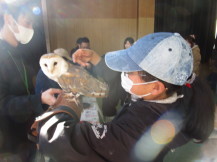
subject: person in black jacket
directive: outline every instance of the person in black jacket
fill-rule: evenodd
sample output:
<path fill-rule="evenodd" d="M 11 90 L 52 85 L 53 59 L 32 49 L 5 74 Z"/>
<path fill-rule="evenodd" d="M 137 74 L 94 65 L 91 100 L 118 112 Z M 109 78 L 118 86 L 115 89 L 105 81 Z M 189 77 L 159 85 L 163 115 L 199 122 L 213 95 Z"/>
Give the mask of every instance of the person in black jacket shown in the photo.
<path fill-rule="evenodd" d="M 83 50 L 79 49 L 73 56 L 73 60 L 83 66 L 85 66 L 91 63 L 104 71 L 104 80 L 109 83 L 116 78 L 121 71 L 121 86 L 129 93 L 137 96 L 137 101 L 124 105 L 122 109 L 111 122 L 93 125 L 87 122 L 79 122 L 80 109 L 75 102 L 64 99 L 63 95 L 59 95 L 54 109 L 44 114 L 35 121 L 36 129 L 35 136 L 38 132 L 38 141 L 39 151 L 46 156 L 57 162 L 67 161 L 68 162 L 102 162 L 109 161 L 114 162 L 147 161 L 162 162 L 165 156 L 169 151 L 182 145 L 193 139 L 196 142 L 202 142 L 206 140 L 212 132 L 214 125 L 214 116 L 215 110 L 214 103 L 210 89 L 194 74 L 192 74 L 193 66 L 193 61 L 192 52 L 189 46 L 183 38 L 177 33 L 167 33 L 161 32 L 147 35 L 138 40 L 131 48 L 107 53 L 104 60 L 97 53 L 91 50 Z"/>
<path fill-rule="evenodd" d="M 16 6 L 12 4 L 8 5 L 1 3 L 1 10 L 5 13 L 1 16 L 0 35 L 0 57 L 1 55 L 0 64 L 0 138 L 0 150 L 1 156 L 0 161 L 10 159 L 14 161 L 30 162 L 33 157 L 36 150 L 36 145 L 27 139 L 27 135 L 31 125 L 36 117 L 44 112 L 41 105 L 44 103 L 51 105 L 55 103 L 56 99 L 53 95 L 62 91 L 60 90 L 50 89 L 43 93 L 34 96 L 34 85 L 35 69 L 32 69 L 32 64 L 27 61 L 23 56 L 23 52 L 27 53 L 30 51 L 23 51 L 24 45 L 23 45 L 21 50 L 20 44 L 27 44 L 31 40 L 34 33 L 32 25 L 33 22 L 30 8 L 25 5 Z"/>

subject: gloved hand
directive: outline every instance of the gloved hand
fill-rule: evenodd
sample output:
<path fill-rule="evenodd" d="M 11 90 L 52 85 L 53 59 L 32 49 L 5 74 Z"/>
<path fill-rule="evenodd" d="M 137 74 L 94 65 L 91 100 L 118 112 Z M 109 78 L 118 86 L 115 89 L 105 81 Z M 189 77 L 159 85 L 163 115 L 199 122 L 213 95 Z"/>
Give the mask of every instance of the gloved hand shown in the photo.
<path fill-rule="evenodd" d="M 70 108 L 76 113 L 79 118 L 80 118 L 82 110 L 83 110 L 83 107 L 81 103 L 80 102 L 80 98 L 75 97 L 68 94 L 63 93 L 59 94 L 57 99 L 54 105 L 48 109 L 54 109 L 61 106 L 66 106 Z"/>
<path fill-rule="evenodd" d="M 73 117 L 76 115 L 69 112 L 65 109 L 61 109 L 60 107 L 63 106 L 65 106 L 72 109 L 76 114 L 78 118 L 76 119 L 79 120 L 80 118 L 80 117 L 82 110 L 82 106 L 80 103 L 80 98 L 74 96 L 69 94 L 64 93 L 60 93 L 57 98 L 55 103 L 53 104 L 55 105 L 50 106 L 47 111 L 38 117 L 36 119 L 34 123 L 32 124 L 30 132 L 28 133 L 28 137 L 31 141 L 36 142 L 37 142 L 39 131 L 38 133 L 39 127 L 41 122 L 47 121 L 50 117 L 59 113 L 65 113 Z M 56 111 L 54 110 L 57 108 L 60 108 Z"/>

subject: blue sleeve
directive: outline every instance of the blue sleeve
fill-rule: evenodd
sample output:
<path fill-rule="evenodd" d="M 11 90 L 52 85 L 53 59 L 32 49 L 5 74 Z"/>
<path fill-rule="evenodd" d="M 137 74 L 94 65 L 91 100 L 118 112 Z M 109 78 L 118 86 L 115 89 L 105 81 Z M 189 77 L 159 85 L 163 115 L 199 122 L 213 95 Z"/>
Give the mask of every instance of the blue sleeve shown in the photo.
<path fill-rule="evenodd" d="M 45 75 L 41 69 L 40 69 L 37 75 L 36 79 L 36 83 L 35 92 L 36 94 L 40 94 L 45 91 L 49 89 L 50 88 L 57 88 L 61 89 L 59 85 L 54 81 L 50 79 Z M 42 104 L 42 106 L 43 110 L 47 110 L 49 106 L 50 105 Z"/>
<path fill-rule="evenodd" d="M 38 94 L 39 94 L 45 91 L 50 88 L 59 88 L 60 90 L 60 86 L 54 81 L 50 79 L 45 75 L 41 69 L 40 69 L 37 75 L 36 82 L 35 93 Z"/>

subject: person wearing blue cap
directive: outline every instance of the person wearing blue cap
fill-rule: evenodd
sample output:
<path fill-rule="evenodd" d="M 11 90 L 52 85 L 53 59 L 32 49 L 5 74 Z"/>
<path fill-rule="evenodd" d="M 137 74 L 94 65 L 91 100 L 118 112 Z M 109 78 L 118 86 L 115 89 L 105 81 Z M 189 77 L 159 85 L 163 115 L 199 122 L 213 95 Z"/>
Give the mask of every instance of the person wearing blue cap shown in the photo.
<path fill-rule="evenodd" d="M 78 50 L 73 56 L 73 60 L 83 66 L 89 65 L 89 62 L 104 71 L 108 83 L 118 76 L 117 72 L 121 72 L 121 85 L 127 92 L 134 95 L 138 98 L 136 102 L 131 102 L 125 105 L 118 114 L 111 122 L 95 125 L 85 122 L 79 124 L 77 110 L 79 109 L 73 101 L 67 101 L 60 94 L 55 108 L 41 116 L 35 123 L 39 125 L 36 132 L 38 139 L 39 150 L 45 155 L 56 161 L 92 161 L 97 162 L 112 161 L 110 162 L 150 161 L 161 162 L 169 151 L 174 149 L 192 140 L 195 142 L 202 142 L 206 140 L 212 132 L 214 125 L 214 114 L 215 110 L 214 103 L 211 93 L 208 87 L 192 73 L 193 67 L 193 58 L 191 48 L 181 36 L 177 33 L 167 33 L 161 32 L 147 35 L 138 40 L 134 45 L 127 49 L 107 53 L 104 59 L 91 50 Z"/>

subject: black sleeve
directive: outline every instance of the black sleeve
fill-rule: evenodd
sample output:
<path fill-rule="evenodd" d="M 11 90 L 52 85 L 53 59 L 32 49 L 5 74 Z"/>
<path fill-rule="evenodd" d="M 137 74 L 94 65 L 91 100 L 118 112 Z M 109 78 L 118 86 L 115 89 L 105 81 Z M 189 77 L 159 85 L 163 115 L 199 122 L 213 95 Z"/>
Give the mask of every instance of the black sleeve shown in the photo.
<path fill-rule="evenodd" d="M 63 108 L 68 113 L 57 113 L 43 121 L 39 128 L 40 131 L 39 136 L 39 148 L 42 153 L 47 156 L 57 161 L 95 161 L 93 162 L 102 161 L 119 161 L 124 159 L 130 153 L 129 148 L 131 149 L 132 141 L 134 141 L 127 130 L 127 126 L 119 122 L 119 124 L 115 123 L 101 124 L 93 125 L 89 123 L 85 122 L 79 123 L 70 111 L 68 107 L 62 107 L 59 109 L 53 111 L 58 111 Z M 68 115 L 71 113 L 72 115 Z"/>
<path fill-rule="evenodd" d="M 73 53 L 74 53 L 80 48 L 78 46 L 74 48 L 70 51 L 70 55 L 72 58 Z"/>
<path fill-rule="evenodd" d="M 36 83 L 35 92 L 36 94 L 40 94 L 45 91 L 49 89 L 50 88 L 57 88 L 61 89 L 57 82 L 54 81 L 50 79 L 45 75 L 41 69 L 40 69 L 37 75 L 36 79 Z M 42 106 L 43 110 L 47 110 L 49 106 L 50 105 L 44 104 L 42 104 Z"/>
<path fill-rule="evenodd" d="M 36 78 L 36 82 L 35 93 L 38 94 L 39 94 L 49 89 L 50 88 L 59 88 L 60 90 L 60 86 L 54 81 L 50 79 L 45 75 L 41 69 L 40 69 L 38 73 Z"/>
<path fill-rule="evenodd" d="M 106 64 L 104 58 L 103 56 L 101 60 L 97 65 L 93 66 L 93 72 L 97 74 L 97 76 L 98 76 L 104 79 L 107 83 L 111 83 L 118 78 L 119 78 L 120 74 L 120 72 L 114 71 L 109 68 Z"/>
<path fill-rule="evenodd" d="M 109 92 L 108 97 L 104 98 L 103 97 L 102 108 L 103 115 L 108 116 L 114 116 L 116 113 L 118 104 L 120 103 L 122 106 L 122 104 L 125 99 L 127 95 L 127 94 L 123 88 L 122 89 L 121 83 L 120 72 L 118 72 L 114 71 L 109 68 L 108 67 L 105 62 L 104 57 L 102 57 L 101 61 L 95 66 L 93 68 L 93 72 L 97 74 L 96 75 L 102 78 L 108 84 L 109 88 Z"/>
<path fill-rule="evenodd" d="M 24 73 L 24 69 L 22 68 L 18 68 L 20 65 L 25 64 L 21 61 L 22 59 L 18 56 L 21 54 L 18 50 L 16 54 L 17 57 L 13 56 L 15 57 L 13 58 L 18 60 L 14 62 L 12 58 L 13 53 L 11 54 L 11 58 L 9 54 L 8 55 L 7 47 L 6 47 L 2 49 L 2 47 L 6 46 L 5 44 L 1 44 L 1 53 L 2 57 L 0 63 L 1 66 L 0 71 L 0 113 L 1 115 L 14 121 L 25 122 L 29 119 L 39 115 L 43 112 L 43 110 L 41 104 L 41 94 L 35 95 L 32 80 L 33 74 L 27 68 L 28 87 L 29 85 L 28 89 L 30 92 L 29 96 L 24 84 L 24 80 L 23 82 L 22 79 Z"/>
<path fill-rule="evenodd" d="M 21 96 L 13 95 L 9 94 L 8 91 L 9 91 L 7 85 L 1 81 L 0 82 L 0 99 L 1 115 L 8 116 L 11 118 L 16 121 L 16 120 L 20 122 L 24 122 L 28 119 L 34 114 L 34 116 L 36 116 L 40 115 L 43 111 L 41 104 L 41 94 L 33 95 L 19 95 Z"/>

